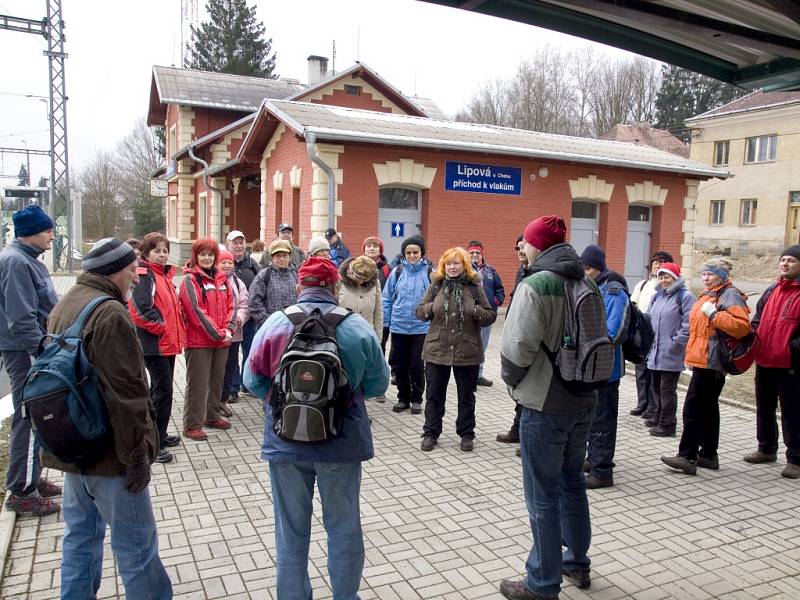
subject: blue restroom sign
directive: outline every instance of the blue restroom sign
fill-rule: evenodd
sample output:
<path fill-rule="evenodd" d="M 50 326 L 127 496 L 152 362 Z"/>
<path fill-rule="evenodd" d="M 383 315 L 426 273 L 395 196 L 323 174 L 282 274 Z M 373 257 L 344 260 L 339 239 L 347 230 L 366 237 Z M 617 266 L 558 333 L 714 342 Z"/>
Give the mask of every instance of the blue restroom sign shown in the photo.
<path fill-rule="evenodd" d="M 446 165 L 445 180 L 445 190 L 450 191 L 473 192 L 492 194 L 521 195 L 522 168 L 447 161 Z"/>
<path fill-rule="evenodd" d="M 404 222 L 391 222 L 391 237 L 404 237 Z"/>

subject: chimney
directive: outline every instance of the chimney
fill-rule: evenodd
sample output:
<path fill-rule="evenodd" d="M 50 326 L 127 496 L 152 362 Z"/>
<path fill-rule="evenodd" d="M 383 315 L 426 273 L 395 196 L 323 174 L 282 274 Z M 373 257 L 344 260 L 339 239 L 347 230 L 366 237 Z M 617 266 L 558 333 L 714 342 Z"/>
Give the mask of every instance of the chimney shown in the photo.
<path fill-rule="evenodd" d="M 311 85 L 325 78 L 327 74 L 327 70 L 328 58 L 326 57 L 312 55 L 307 57 L 308 69 L 308 85 Z"/>

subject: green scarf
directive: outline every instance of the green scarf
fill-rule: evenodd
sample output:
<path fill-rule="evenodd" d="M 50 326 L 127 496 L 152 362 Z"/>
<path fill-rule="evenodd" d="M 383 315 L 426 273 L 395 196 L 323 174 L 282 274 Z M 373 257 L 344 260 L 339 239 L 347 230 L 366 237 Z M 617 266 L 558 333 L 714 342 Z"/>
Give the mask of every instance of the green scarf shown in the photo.
<path fill-rule="evenodd" d="M 463 296 L 464 286 L 469 283 L 467 278 L 463 273 L 456 278 L 446 277 L 443 283 L 443 293 L 445 317 L 445 325 L 449 327 L 450 312 L 451 302 L 454 302 L 456 311 L 453 316 L 456 316 L 458 321 L 458 334 L 462 336 L 463 332 L 464 315 Z"/>

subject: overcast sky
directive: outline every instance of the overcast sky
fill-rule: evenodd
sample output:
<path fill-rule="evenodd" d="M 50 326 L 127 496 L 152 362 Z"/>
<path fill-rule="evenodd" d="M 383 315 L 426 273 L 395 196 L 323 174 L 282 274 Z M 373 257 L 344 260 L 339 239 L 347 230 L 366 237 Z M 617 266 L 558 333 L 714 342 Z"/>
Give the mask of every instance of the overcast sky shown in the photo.
<path fill-rule="evenodd" d="M 485 79 L 511 77 L 520 60 L 533 54 L 538 47 L 548 43 L 570 49 L 586 44 L 604 53 L 625 54 L 596 44 L 538 28 L 412 0 L 258 0 L 258 13 L 273 41 L 279 75 L 307 81 L 307 55 L 314 54 L 331 57 L 332 43 L 336 39 L 336 70 L 347 68 L 356 60 L 363 61 L 406 94 L 430 97 L 450 116 L 462 107 Z M 69 159 L 72 173 L 82 167 L 99 149 L 112 150 L 137 119 L 146 116 L 152 65 L 180 65 L 180 0 L 62 0 L 66 29 Z M 48 96 L 46 42 L 39 36 L 0 30 L 0 147 L 49 148 L 47 104 L 26 94 Z M 46 14 L 45 0 L 0 0 L 0 14 L 40 20 Z M 0 175 L 16 175 L 25 155 L 2 154 Z M 31 158 L 34 185 L 40 176 L 49 176 L 49 161 L 45 158 Z M 0 185 L 14 185 L 15 180 L 2 178 Z M 201 20 L 206 0 L 199 0 Z"/>

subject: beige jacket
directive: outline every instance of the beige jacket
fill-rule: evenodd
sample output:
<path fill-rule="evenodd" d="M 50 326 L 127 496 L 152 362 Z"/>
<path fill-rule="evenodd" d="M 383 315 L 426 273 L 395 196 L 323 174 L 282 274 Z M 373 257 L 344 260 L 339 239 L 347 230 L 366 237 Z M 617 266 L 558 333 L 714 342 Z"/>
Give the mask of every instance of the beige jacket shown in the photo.
<path fill-rule="evenodd" d="M 339 293 L 339 305 L 349 309 L 363 317 L 374 329 L 380 340 L 383 333 L 383 306 L 381 288 L 376 269 L 374 278 L 367 282 L 360 285 L 347 274 L 349 263 L 354 259 L 350 258 L 343 262 L 339 268 L 342 279 L 342 283 Z"/>

